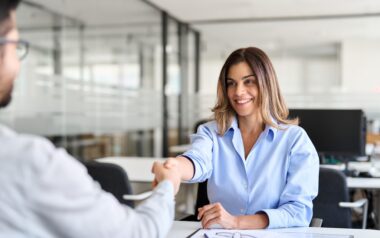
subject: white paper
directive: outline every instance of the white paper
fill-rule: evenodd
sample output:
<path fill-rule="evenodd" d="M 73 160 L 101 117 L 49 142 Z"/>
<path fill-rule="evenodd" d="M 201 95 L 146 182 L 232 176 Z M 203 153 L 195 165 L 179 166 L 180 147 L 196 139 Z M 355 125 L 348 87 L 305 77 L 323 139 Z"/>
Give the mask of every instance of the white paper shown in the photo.
<path fill-rule="evenodd" d="M 278 232 L 266 230 L 238 230 L 216 229 L 201 229 L 194 234 L 189 238 L 355 238 L 351 235 L 331 234 L 308 233 L 298 232 Z"/>

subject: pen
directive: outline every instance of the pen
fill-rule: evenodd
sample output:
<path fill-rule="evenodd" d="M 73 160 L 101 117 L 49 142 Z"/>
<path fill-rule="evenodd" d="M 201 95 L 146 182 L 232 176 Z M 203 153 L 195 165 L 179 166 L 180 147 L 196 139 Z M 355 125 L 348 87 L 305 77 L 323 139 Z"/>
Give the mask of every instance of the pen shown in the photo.
<path fill-rule="evenodd" d="M 206 234 L 208 233 L 204 233 L 204 238 L 212 238 L 208 235 Z"/>

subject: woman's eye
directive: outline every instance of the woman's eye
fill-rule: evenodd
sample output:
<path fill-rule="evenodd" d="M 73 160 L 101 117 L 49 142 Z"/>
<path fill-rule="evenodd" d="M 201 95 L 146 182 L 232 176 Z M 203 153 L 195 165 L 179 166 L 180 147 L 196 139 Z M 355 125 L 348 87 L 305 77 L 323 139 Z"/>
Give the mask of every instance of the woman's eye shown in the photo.
<path fill-rule="evenodd" d="M 251 85 L 256 83 L 255 80 L 251 79 L 247 79 L 249 80 L 245 80 L 245 84 L 247 85 Z"/>
<path fill-rule="evenodd" d="M 227 86 L 232 86 L 236 83 L 232 81 L 227 81 Z"/>

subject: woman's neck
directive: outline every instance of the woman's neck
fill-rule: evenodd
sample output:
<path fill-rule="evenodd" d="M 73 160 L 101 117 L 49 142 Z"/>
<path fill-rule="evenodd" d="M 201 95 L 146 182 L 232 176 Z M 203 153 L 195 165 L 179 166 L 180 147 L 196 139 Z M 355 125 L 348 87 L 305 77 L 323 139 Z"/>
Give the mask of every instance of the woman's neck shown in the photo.
<path fill-rule="evenodd" d="M 264 130 L 265 126 L 263 119 L 260 114 L 256 114 L 249 117 L 239 117 L 238 115 L 238 121 L 239 129 L 244 133 L 254 133 L 260 131 L 260 132 Z"/>

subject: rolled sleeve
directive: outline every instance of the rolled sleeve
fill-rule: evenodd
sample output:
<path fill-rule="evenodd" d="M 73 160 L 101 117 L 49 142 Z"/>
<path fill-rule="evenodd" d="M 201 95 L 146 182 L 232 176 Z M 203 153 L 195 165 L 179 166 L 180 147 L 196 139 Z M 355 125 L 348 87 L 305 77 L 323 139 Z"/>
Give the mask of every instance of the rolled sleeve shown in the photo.
<path fill-rule="evenodd" d="M 183 156 L 191 160 L 194 166 L 194 174 L 193 178 L 187 181 L 191 183 L 202 182 L 207 179 L 208 179 L 212 172 L 212 153 L 213 145 L 212 134 L 209 129 L 204 125 L 200 125 L 197 133 L 191 136 L 191 149 L 185 152 L 182 156 Z"/>
<path fill-rule="evenodd" d="M 288 214 L 284 213 L 286 212 L 279 209 L 266 209 L 261 211 L 261 212 L 265 213 L 268 217 L 269 223 L 267 228 L 270 229 L 275 228 L 279 228 L 284 226 L 281 224 L 288 223 L 288 221 L 284 221 L 288 219 Z"/>

